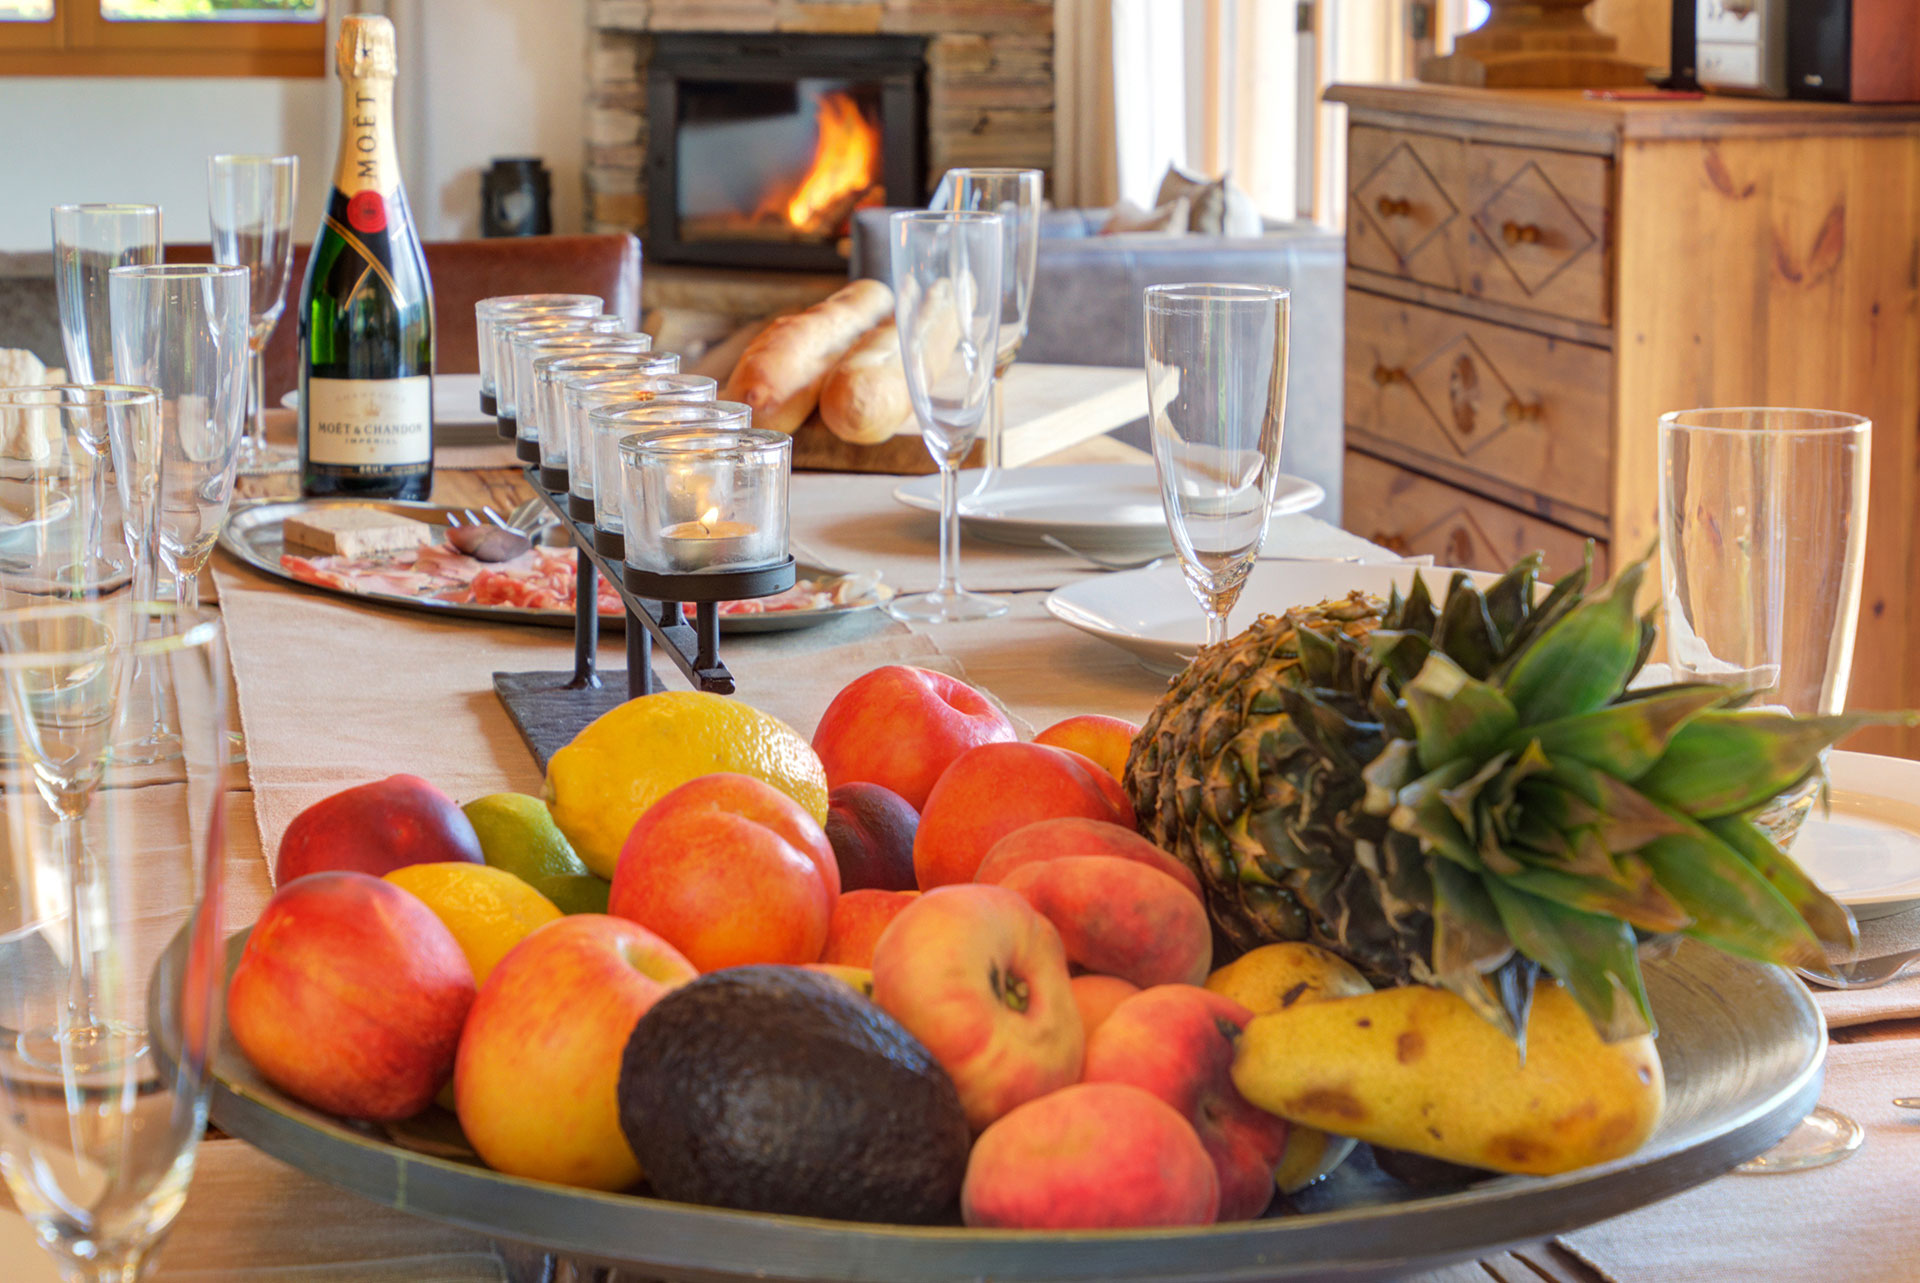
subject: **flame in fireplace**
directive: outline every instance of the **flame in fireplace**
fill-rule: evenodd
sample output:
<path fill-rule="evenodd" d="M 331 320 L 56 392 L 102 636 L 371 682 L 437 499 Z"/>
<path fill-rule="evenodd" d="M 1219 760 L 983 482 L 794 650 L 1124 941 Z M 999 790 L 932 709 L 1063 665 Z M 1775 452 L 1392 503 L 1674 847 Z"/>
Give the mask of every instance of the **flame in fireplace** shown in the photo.
<path fill-rule="evenodd" d="M 836 90 L 819 98 L 816 122 L 818 132 L 812 163 L 785 206 L 785 218 L 796 229 L 811 231 L 838 224 L 877 181 L 880 163 L 880 140 L 877 128 L 865 118 L 852 94 Z"/>

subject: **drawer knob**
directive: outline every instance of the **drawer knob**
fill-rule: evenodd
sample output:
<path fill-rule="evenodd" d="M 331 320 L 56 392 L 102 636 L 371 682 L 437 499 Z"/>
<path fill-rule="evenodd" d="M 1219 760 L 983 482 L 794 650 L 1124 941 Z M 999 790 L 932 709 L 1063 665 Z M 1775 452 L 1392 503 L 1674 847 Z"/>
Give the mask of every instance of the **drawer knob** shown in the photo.
<path fill-rule="evenodd" d="M 1504 407 L 1504 418 L 1510 422 L 1538 422 L 1544 418 L 1544 406 L 1539 400 L 1525 402 L 1516 397 L 1508 400 Z"/>
<path fill-rule="evenodd" d="M 1538 243 L 1542 238 L 1542 229 L 1536 224 L 1522 224 L 1509 220 L 1502 224 L 1502 238 L 1509 245 Z"/>
<path fill-rule="evenodd" d="M 1405 198 L 1396 198 L 1383 195 L 1376 200 L 1376 209 L 1381 217 L 1403 217 L 1410 216 L 1412 212 L 1412 202 Z"/>
<path fill-rule="evenodd" d="M 1377 362 L 1372 372 L 1373 381 L 1379 386 L 1384 387 L 1398 383 L 1404 383 L 1409 381 L 1407 373 L 1404 369 L 1397 367 L 1388 367 Z"/>

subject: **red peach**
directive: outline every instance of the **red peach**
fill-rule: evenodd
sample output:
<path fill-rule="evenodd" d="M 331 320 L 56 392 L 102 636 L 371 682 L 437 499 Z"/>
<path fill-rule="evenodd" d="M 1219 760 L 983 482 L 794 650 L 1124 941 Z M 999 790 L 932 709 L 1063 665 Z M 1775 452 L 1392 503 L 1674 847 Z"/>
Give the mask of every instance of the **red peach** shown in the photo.
<path fill-rule="evenodd" d="M 1088 971 L 1118 976 L 1143 988 L 1168 983 L 1202 984 L 1211 966 L 1212 934 L 1205 910 L 1177 881 L 1147 865 L 1109 856 L 1070 856 L 1017 867 L 999 884 L 1020 893 L 1059 930 L 1069 960 Z"/>
<path fill-rule="evenodd" d="M 897 891 L 916 889 L 911 848 L 919 820 L 918 812 L 899 795 L 877 784 L 855 782 L 831 789 L 825 831 L 837 859 L 844 890 L 876 889 Z"/>
<path fill-rule="evenodd" d="M 1246 1101 L 1234 1085 L 1230 1072 L 1240 1032 L 1254 1014 L 1229 998 L 1190 985 L 1164 985 L 1145 990 L 1119 1004 L 1089 1043 L 1084 1082 L 1125 1082 L 1151 1092 L 1188 1119 L 1215 1164 L 1220 1188 L 1220 1221 L 1254 1219 L 1264 1212 L 1275 1193 L 1275 1173 L 1286 1147 L 1289 1124 Z"/>
<path fill-rule="evenodd" d="M 871 670 L 842 689 L 828 706 L 813 735 L 812 746 L 824 765 L 830 788 L 861 781 L 889 788 L 917 810 L 922 809 L 938 778 L 957 757 L 979 745 L 1017 739 L 1014 728 L 1006 715 L 981 692 L 946 674 L 922 668 L 894 665 Z"/>
<path fill-rule="evenodd" d="M 808 963 L 817 961 L 825 944 L 839 877 L 822 830 L 796 803 L 766 783 L 745 775 L 719 774 L 697 778 L 664 795 L 639 818 L 622 848 L 610 892 L 609 913 L 647 927 L 683 953 L 701 972 L 750 963 Z"/>
<path fill-rule="evenodd" d="M 860 968 L 870 968 L 874 949 L 880 937 L 892 920 L 918 896 L 919 892 L 864 889 L 845 893 L 835 903 L 830 920 L 826 943 L 820 958 L 820 962 Z"/>
<path fill-rule="evenodd" d="M 455 1090 L 458 1114 L 466 1138 L 489 1166 L 509 1174 L 602 1190 L 620 1190 L 640 1179 L 641 1171 L 618 1121 L 617 1084 L 624 1049 L 641 1017 L 665 994 L 697 977 L 692 963 L 655 934 L 630 922 L 598 914 L 578 914 L 555 920 L 530 934 L 501 959 L 480 991 L 459 1046 Z"/>
<path fill-rule="evenodd" d="M 974 881 L 1000 883 L 1012 869 L 1028 863 L 1073 855 L 1101 855 L 1129 859 L 1151 866 L 1176 879 L 1204 904 L 1204 893 L 1194 872 L 1183 862 L 1133 830 L 1122 825 L 1076 817 L 1065 817 L 1028 824 L 997 841 L 975 872 Z"/>
<path fill-rule="evenodd" d="M 227 1020 L 235 1040 L 261 1075 L 290 1095 L 331 1113 L 379 1122 L 403 1119 L 424 1110 L 452 1074 L 459 1038 L 476 993 L 473 973 L 457 941 L 437 916 L 413 895 L 372 875 L 342 870 L 312 874 L 282 885 L 263 910 L 234 969 L 228 993 Z"/>
<path fill-rule="evenodd" d="M 1079 1083 L 1022 1105 L 993 1124 L 975 1141 L 962 1189 L 962 1218 L 971 1227 L 1023 1229 L 1092 1229 L 1208 1225 L 1219 1214 L 1220 1190 L 1214 1164 L 1191 1126 L 1175 1109 L 1147 1091 L 1122 1083 Z"/>
<path fill-rule="evenodd" d="M 1074 1000 L 1080 1016 L 1084 1033 L 1089 1038 L 1118 1005 L 1141 990 L 1130 982 L 1115 976 L 1085 974 L 1072 977 L 1071 986 Z"/>
<path fill-rule="evenodd" d="M 1014 1107 L 1078 1080 L 1084 1039 L 1058 932 L 1019 895 L 1004 888 L 967 884 L 924 893 L 905 908 L 882 935 L 873 956 L 874 1001 L 919 1039 L 952 1078 L 970 1123 L 977 1131 Z"/>
<path fill-rule="evenodd" d="M 481 864 L 484 860 L 478 837 L 469 819 L 451 798 L 420 777 L 400 774 L 339 791 L 312 804 L 296 815 L 282 836 L 277 851 L 274 879 L 281 886 L 315 871 L 349 870 L 380 876 L 409 864 L 461 861 Z"/>
<path fill-rule="evenodd" d="M 1032 744 L 994 742 L 971 750 L 957 758 L 929 795 L 915 839 L 914 863 L 921 890 L 971 880 L 992 846 L 1012 832 L 1038 821 L 1072 816 L 1134 826 L 1132 808 L 1118 782 L 1085 757 L 1068 750 Z"/>
<path fill-rule="evenodd" d="M 1080 752 L 1106 770 L 1117 780 L 1122 779 L 1133 741 L 1141 727 L 1117 717 L 1090 714 L 1069 717 L 1034 735 L 1033 742 Z"/>

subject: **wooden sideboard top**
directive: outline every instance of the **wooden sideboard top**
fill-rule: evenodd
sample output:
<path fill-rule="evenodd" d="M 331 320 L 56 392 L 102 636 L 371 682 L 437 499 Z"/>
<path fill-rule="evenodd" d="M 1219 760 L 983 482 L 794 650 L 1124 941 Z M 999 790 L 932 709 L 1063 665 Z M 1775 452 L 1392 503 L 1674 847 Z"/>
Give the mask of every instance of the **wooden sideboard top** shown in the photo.
<path fill-rule="evenodd" d="M 1580 90 L 1501 90 L 1407 82 L 1396 84 L 1338 84 L 1326 90 L 1326 98 L 1367 114 L 1370 119 L 1454 132 L 1465 126 L 1524 134 L 1548 132 L 1564 136 L 1558 145 L 1608 154 L 1627 140 L 1771 135 L 1920 133 L 1920 104 L 1854 104 L 1772 100 L 1713 94 L 1694 100 L 1616 101 L 1589 98 Z"/>

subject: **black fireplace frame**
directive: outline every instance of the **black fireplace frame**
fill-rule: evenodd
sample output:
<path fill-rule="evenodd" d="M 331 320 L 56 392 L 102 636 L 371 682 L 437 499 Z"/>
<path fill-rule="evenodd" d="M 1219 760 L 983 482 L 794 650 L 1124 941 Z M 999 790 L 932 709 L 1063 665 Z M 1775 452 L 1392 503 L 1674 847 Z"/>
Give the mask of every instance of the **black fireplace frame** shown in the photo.
<path fill-rule="evenodd" d="M 916 35 L 851 35 L 722 33 L 662 33 L 655 35 L 647 72 L 648 145 L 645 172 L 648 212 L 645 248 L 649 260 L 662 263 L 823 271 L 844 270 L 848 260 L 838 244 L 743 240 L 686 242 L 680 239 L 677 191 L 680 80 L 789 81 L 804 77 L 855 78 L 880 84 L 883 121 L 881 146 L 882 178 L 890 205 L 919 205 L 926 199 L 927 37 Z"/>

